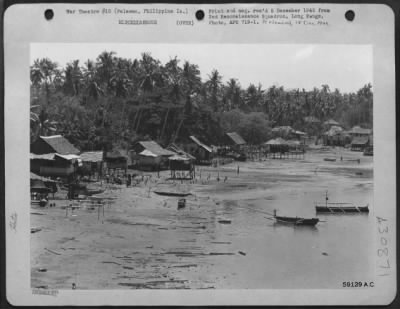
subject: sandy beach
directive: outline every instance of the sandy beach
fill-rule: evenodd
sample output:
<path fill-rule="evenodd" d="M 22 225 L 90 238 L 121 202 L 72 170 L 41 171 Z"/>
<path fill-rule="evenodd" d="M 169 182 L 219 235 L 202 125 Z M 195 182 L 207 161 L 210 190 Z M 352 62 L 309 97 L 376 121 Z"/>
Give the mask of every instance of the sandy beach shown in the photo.
<path fill-rule="evenodd" d="M 31 228 L 40 229 L 31 235 L 31 286 L 58 289 L 127 289 L 183 289 L 340 288 L 342 280 L 368 280 L 373 276 L 374 264 L 370 259 L 373 209 L 373 158 L 341 148 L 336 148 L 326 151 L 310 150 L 302 160 L 272 159 L 233 163 L 216 167 L 196 166 L 196 179 L 191 181 L 168 180 L 169 172 L 153 173 L 144 172 L 146 180 L 134 186 L 102 184 L 106 191 L 101 195 L 107 202 L 103 208 L 88 207 L 89 202 L 72 211 L 65 208 L 70 202 L 62 198 L 66 192 L 57 192 L 54 207 L 31 207 Z M 322 221 L 314 228 L 277 225 L 268 214 L 276 209 L 279 215 L 316 217 L 314 202 L 323 202 L 328 189 L 330 201 L 351 202 L 359 205 L 370 204 L 370 215 L 317 215 Z M 160 189 L 190 192 L 185 209 L 177 209 L 178 198 L 157 195 L 152 191 Z M 332 157 L 337 161 L 323 161 Z"/>

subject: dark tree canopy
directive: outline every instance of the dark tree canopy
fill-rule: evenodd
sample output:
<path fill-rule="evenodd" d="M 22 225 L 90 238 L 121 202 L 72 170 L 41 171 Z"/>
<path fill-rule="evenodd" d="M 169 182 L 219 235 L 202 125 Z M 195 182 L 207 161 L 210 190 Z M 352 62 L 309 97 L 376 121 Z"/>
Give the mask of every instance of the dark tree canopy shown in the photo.
<path fill-rule="evenodd" d="M 342 93 L 337 89 L 332 89 L 327 85 L 318 85 L 313 90 L 297 89 L 286 89 L 282 86 L 271 86 L 266 88 L 257 81 L 244 88 L 236 77 L 226 77 L 227 83 L 223 82 L 224 73 L 214 70 L 208 74 L 206 80 L 201 80 L 200 69 L 196 64 L 181 60 L 176 57 L 163 64 L 148 53 L 144 53 L 137 59 L 118 58 L 115 52 L 104 51 L 95 59 L 89 59 L 84 63 L 72 59 L 65 67 L 60 67 L 54 62 L 47 58 L 35 60 L 31 68 L 31 136 L 33 140 L 39 135 L 62 134 L 83 150 L 108 149 L 115 147 L 131 147 L 134 142 L 141 139 L 153 139 L 165 145 L 190 135 L 195 135 L 208 143 L 217 145 L 221 143 L 225 132 L 236 131 L 252 144 L 264 143 L 270 136 L 271 127 L 285 125 L 313 134 L 320 134 L 318 125 L 312 124 L 305 119 L 318 119 L 320 123 L 333 118 L 347 128 L 357 125 L 372 129 L 373 92 L 371 84 L 366 85 L 354 93 Z"/>

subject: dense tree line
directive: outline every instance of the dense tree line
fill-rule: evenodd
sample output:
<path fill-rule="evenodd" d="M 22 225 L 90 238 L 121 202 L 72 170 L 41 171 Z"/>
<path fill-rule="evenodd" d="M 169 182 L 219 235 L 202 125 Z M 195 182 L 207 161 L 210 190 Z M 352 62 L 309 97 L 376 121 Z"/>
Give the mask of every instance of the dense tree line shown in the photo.
<path fill-rule="evenodd" d="M 148 53 L 143 53 L 139 59 L 128 59 L 117 57 L 116 53 L 104 51 L 96 60 L 88 60 L 82 64 L 77 60 L 72 61 L 62 68 L 48 58 L 35 60 L 30 70 L 31 86 L 31 138 L 35 139 L 38 135 L 62 134 L 83 150 L 108 149 L 115 147 L 129 147 L 136 141 L 142 139 L 153 139 L 164 145 L 181 140 L 190 135 L 194 135 L 211 144 L 220 145 L 224 131 L 237 131 L 250 143 L 260 143 L 268 140 L 272 126 L 289 125 L 296 129 L 308 131 L 317 127 L 311 126 L 305 119 L 311 115 L 322 122 L 332 118 L 347 127 L 357 125 L 372 128 L 372 88 L 369 83 L 355 93 L 342 93 L 337 89 L 331 90 L 327 84 L 309 91 L 302 89 L 286 89 L 282 86 L 272 86 L 266 89 L 260 84 L 251 84 L 245 89 L 236 78 L 231 78 L 224 84 L 221 73 L 214 69 L 205 80 L 201 80 L 199 66 L 188 61 L 182 62 L 176 57 L 163 64 Z"/>

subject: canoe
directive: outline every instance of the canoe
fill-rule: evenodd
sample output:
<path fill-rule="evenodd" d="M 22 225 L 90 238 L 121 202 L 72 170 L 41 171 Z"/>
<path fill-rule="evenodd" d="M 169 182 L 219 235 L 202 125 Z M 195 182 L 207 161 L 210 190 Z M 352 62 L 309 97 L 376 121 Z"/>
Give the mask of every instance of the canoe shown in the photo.
<path fill-rule="evenodd" d="M 48 201 L 46 199 L 42 199 L 40 200 L 31 200 L 31 205 L 33 205 L 37 206 L 44 207 L 47 205 Z"/>
<path fill-rule="evenodd" d="M 100 194 L 106 191 L 103 189 L 87 189 L 87 195 L 91 196 L 93 195 Z"/>
<path fill-rule="evenodd" d="M 152 191 L 155 193 L 159 195 L 166 196 L 184 197 L 191 195 L 191 193 L 182 193 L 176 192 L 160 191 Z"/>
<path fill-rule="evenodd" d="M 281 223 L 297 225 L 314 226 L 319 222 L 319 219 L 317 218 L 310 218 L 292 217 L 276 216 L 274 217 L 277 223 Z"/>
<path fill-rule="evenodd" d="M 331 203 L 333 202 L 328 203 L 329 198 L 328 197 L 328 191 L 326 191 L 325 202 L 325 204 L 319 203 L 321 204 L 316 203 L 315 208 L 317 213 L 323 213 L 327 214 L 332 213 L 336 214 L 355 213 L 369 213 L 368 203 L 366 206 L 357 206 L 352 203 Z"/>
<path fill-rule="evenodd" d="M 369 209 L 368 205 L 364 206 L 324 206 L 319 205 L 315 206 L 317 214 L 318 213 L 336 213 L 334 214 L 341 213 L 369 213 Z"/>

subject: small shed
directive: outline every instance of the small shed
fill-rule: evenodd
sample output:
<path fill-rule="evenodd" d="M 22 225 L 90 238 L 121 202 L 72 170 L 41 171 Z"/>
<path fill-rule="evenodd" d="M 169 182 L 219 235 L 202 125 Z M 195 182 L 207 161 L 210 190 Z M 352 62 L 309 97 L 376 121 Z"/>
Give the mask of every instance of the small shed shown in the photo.
<path fill-rule="evenodd" d="M 128 158 L 126 154 L 125 155 L 123 150 L 121 150 L 115 149 L 115 150 L 108 152 L 106 152 L 104 159 L 106 167 L 106 168 L 110 173 L 110 170 L 114 170 L 114 172 L 117 170 L 124 170 L 126 174 Z"/>
<path fill-rule="evenodd" d="M 82 162 L 82 166 L 80 169 L 84 175 L 92 175 L 96 173 L 99 176 L 103 175 L 102 174 L 104 158 L 104 152 L 102 151 L 91 151 L 89 152 L 84 152 L 80 154 L 80 157 Z"/>
<path fill-rule="evenodd" d="M 163 148 L 159 144 L 154 141 L 139 141 L 133 146 L 134 158 L 137 168 L 143 170 L 153 170 L 168 169 L 168 158 L 176 154 L 174 152 Z"/>
<path fill-rule="evenodd" d="M 323 140 L 323 144 L 327 146 L 344 146 L 350 143 L 351 140 L 350 135 L 339 126 L 331 126 L 329 130 L 325 132 L 322 136 Z"/>
<path fill-rule="evenodd" d="M 359 126 L 355 126 L 348 132 L 353 138 L 356 137 L 363 137 L 368 136 L 372 134 L 372 130 L 370 129 L 362 128 Z"/>
<path fill-rule="evenodd" d="M 188 157 L 176 154 L 176 155 L 170 157 L 169 160 L 169 164 L 171 172 L 171 178 L 175 179 L 178 178 L 180 179 L 185 178 L 193 179 L 195 175 L 195 167 L 193 161 Z M 179 175 L 177 173 L 178 171 Z"/>
<path fill-rule="evenodd" d="M 176 155 L 169 157 L 169 167 L 171 171 L 171 178 L 183 178 L 182 176 L 183 174 L 187 178 L 192 179 L 195 175 L 195 168 L 194 164 L 196 160 L 196 158 L 180 148 L 176 144 L 172 144 L 167 147 L 167 149 L 174 152 Z M 179 173 L 178 175 L 177 171 L 187 171 L 187 174 L 183 173 Z"/>
<path fill-rule="evenodd" d="M 354 137 L 351 143 L 351 150 L 354 151 L 364 151 L 369 145 L 369 136 L 364 136 L 360 137 Z"/>
<path fill-rule="evenodd" d="M 44 176 L 67 177 L 71 176 L 75 172 L 79 162 L 79 157 L 78 155 L 80 151 L 67 140 L 67 139 L 60 135 L 54 135 L 52 136 L 41 136 L 34 142 L 30 145 L 31 151 L 30 159 L 31 165 L 31 172 Z"/>
<path fill-rule="evenodd" d="M 137 159 L 137 168 L 140 170 L 148 170 L 152 171 L 155 170 L 159 170 L 161 169 L 162 157 L 154 153 L 149 150 L 146 149 L 144 150 L 138 154 Z M 165 168 L 165 163 L 164 166 Z"/>
<path fill-rule="evenodd" d="M 43 177 L 31 172 L 30 175 L 30 183 L 31 199 L 33 199 L 36 194 L 43 194 L 45 195 L 49 193 L 56 193 L 58 189 L 57 186 L 57 181 L 53 180 L 52 179 Z"/>
<path fill-rule="evenodd" d="M 213 151 L 211 147 L 206 145 L 197 138 L 194 136 L 189 136 L 189 138 L 191 142 L 183 146 L 186 147 L 186 151 L 196 158 L 196 163 L 199 164 L 210 165 L 213 157 Z"/>
<path fill-rule="evenodd" d="M 265 145 L 269 146 L 269 152 L 274 153 L 285 153 L 289 151 L 289 146 L 287 142 L 283 139 L 279 137 L 275 139 L 272 139 L 266 142 Z"/>

